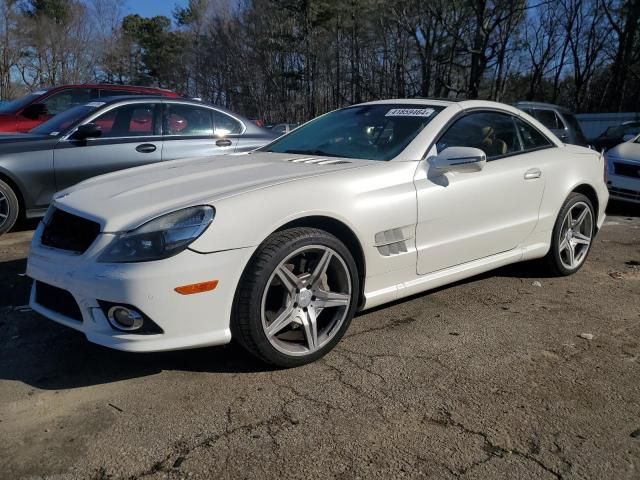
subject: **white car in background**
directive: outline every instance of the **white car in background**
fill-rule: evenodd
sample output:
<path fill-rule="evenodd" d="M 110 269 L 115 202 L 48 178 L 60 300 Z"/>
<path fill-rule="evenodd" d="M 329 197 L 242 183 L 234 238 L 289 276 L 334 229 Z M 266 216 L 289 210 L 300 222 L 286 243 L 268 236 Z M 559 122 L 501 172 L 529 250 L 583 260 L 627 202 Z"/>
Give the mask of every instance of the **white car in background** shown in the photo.
<path fill-rule="evenodd" d="M 636 203 L 640 203 L 640 134 L 631 139 L 619 144 L 605 152 L 605 156 L 608 168 L 608 188 L 612 199 Z"/>
<path fill-rule="evenodd" d="M 483 101 L 388 100 L 357 105 L 322 115 L 254 153 L 217 158 L 176 160 L 96 177 L 58 194 L 33 239 L 26 273 L 35 280 L 29 303 L 36 312 L 84 333 L 91 342 L 126 351 L 156 351 L 224 344 L 234 338 L 258 358 L 284 368 L 316 360 L 332 349 L 344 334 L 357 310 L 367 309 L 519 261 L 543 258 L 553 274 L 571 275 L 584 264 L 596 232 L 603 222 L 608 198 L 602 155 L 586 148 L 563 144 L 537 120 L 511 106 Z"/>

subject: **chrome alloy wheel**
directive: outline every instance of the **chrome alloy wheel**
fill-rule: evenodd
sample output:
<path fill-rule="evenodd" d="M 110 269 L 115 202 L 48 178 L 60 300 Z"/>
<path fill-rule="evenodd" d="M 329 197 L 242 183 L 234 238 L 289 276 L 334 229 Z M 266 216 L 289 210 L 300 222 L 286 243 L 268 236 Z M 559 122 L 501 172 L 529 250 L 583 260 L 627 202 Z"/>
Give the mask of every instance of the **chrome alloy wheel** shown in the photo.
<path fill-rule="evenodd" d="M 0 229 L 4 225 L 8 218 L 10 213 L 10 207 L 8 199 L 4 193 L 0 190 Z"/>
<path fill-rule="evenodd" d="M 593 232 L 593 219 L 590 207 L 585 202 L 576 202 L 568 211 L 563 221 L 560 233 L 558 245 L 560 261 L 565 268 L 573 270 L 579 267 L 584 261 L 590 248 Z"/>
<path fill-rule="evenodd" d="M 310 245 L 301 248 L 288 255 L 277 267 L 269 278 L 262 296 L 261 317 L 263 330 L 272 346 L 282 353 L 293 356 L 302 356 L 310 354 L 322 348 L 336 335 L 348 314 L 352 296 L 352 282 L 347 265 L 338 253 L 329 247 L 321 245 Z"/>

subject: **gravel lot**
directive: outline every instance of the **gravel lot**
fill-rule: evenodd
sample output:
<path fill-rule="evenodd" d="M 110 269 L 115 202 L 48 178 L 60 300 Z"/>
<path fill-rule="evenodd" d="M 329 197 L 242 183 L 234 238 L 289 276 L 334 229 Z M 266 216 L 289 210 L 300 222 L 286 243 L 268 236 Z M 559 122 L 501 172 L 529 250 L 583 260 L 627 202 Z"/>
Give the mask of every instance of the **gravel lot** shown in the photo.
<path fill-rule="evenodd" d="M 269 370 L 234 346 L 157 354 L 127 354 L 92 345 L 82 335 L 41 318 L 25 308 L 30 282 L 23 274 L 32 225 L 0 239 L 0 478 L 51 476 L 58 478 L 313 478 L 618 479 L 640 479 L 640 208 L 614 206 L 585 267 L 572 278 L 545 278 L 533 264 L 512 266 L 357 316 L 339 347 L 318 363 L 292 370 Z"/>

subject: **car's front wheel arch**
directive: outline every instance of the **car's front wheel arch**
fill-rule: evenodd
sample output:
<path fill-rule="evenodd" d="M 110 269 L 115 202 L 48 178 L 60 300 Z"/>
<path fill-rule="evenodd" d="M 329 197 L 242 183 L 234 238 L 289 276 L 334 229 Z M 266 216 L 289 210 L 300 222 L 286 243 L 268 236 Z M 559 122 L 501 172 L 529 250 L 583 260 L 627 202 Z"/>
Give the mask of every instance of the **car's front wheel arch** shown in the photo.
<path fill-rule="evenodd" d="M 333 235 L 339 240 L 348 248 L 356 263 L 359 280 L 359 286 L 358 308 L 363 308 L 365 300 L 364 291 L 364 286 L 366 275 L 366 261 L 363 248 L 361 243 L 354 231 L 346 224 L 334 218 L 325 216 L 307 216 L 289 222 L 276 229 L 273 233 L 297 227 L 316 228 L 327 232 Z"/>
<path fill-rule="evenodd" d="M 356 263 L 347 246 L 332 234 L 318 228 L 297 227 L 276 231 L 267 237 L 253 254 L 243 272 L 234 297 L 231 319 L 232 337 L 251 353 L 262 360 L 281 367 L 297 366 L 318 359 L 332 349 L 347 329 L 356 310 L 360 282 Z"/>

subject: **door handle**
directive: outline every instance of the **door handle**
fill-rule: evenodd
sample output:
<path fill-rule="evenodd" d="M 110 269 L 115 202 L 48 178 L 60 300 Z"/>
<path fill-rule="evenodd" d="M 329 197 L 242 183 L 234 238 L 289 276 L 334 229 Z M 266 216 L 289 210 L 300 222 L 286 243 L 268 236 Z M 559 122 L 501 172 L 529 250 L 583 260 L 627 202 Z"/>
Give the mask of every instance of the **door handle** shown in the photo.
<path fill-rule="evenodd" d="M 231 140 L 227 139 L 220 139 L 216 141 L 216 145 L 220 147 L 227 147 L 232 145 L 232 144 Z"/>
<path fill-rule="evenodd" d="M 537 168 L 534 168 L 527 170 L 524 175 L 524 180 L 529 180 L 533 179 L 540 178 L 542 174 L 541 170 Z"/>
<path fill-rule="evenodd" d="M 141 144 L 136 147 L 136 151 L 140 152 L 141 153 L 151 153 L 155 151 L 156 150 L 156 146 L 152 144 Z"/>

